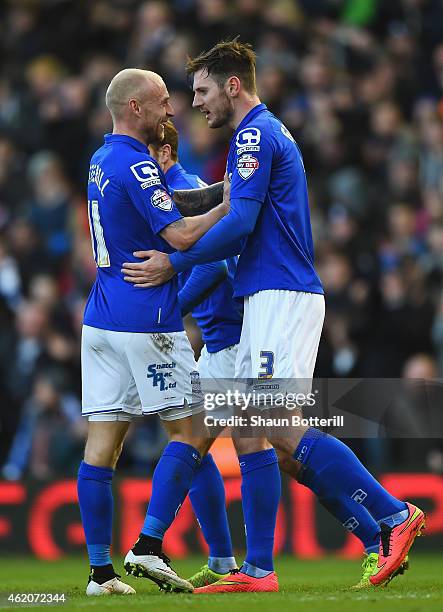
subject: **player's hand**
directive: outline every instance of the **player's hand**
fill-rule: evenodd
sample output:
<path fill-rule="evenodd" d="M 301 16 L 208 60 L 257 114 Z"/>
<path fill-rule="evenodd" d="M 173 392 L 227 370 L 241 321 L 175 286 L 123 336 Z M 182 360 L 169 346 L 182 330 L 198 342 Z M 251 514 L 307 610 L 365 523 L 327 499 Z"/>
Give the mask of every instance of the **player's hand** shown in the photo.
<path fill-rule="evenodd" d="M 146 260 L 141 262 L 125 262 L 121 270 L 124 275 L 124 280 L 133 284 L 137 287 L 146 288 L 160 285 L 166 283 L 175 275 L 175 271 L 171 263 L 167 254 L 154 250 L 147 251 L 139 251 L 132 253 L 135 257 Z"/>

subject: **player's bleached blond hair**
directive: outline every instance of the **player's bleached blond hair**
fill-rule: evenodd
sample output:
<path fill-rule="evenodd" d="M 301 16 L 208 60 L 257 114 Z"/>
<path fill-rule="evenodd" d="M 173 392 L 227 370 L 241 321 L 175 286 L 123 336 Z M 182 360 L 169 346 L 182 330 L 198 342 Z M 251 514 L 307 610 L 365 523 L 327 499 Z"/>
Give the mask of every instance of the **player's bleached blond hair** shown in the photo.
<path fill-rule="evenodd" d="M 163 84 L 162 78 L 155 72 L 139 69 L 132 68 L 125 69 L 116 74 L 111 81 L 106 92 L 105 102 L 114 120 L 120 118 L 129 100 L 134 99 L 140 102 L 144 102 L 147 96 L 154 91 L 154 88 Z"/>
<path fill-rule="evenodd" d="M 252 94 L 256 94 L 256 78 L 255 74 L 256 60 L 256 55 L 250 44 L 240 42 L 237 36 L 235 39 L 222 41 L 217 44 L 209 50 L 201 53 L 194 59 L 189 58 L 186 67 L 186 71 L 189 77 L 202 69 L 218 83 L 220 88 L 230 76 L 237 76 L 241 81 L 246 91 Z"/>

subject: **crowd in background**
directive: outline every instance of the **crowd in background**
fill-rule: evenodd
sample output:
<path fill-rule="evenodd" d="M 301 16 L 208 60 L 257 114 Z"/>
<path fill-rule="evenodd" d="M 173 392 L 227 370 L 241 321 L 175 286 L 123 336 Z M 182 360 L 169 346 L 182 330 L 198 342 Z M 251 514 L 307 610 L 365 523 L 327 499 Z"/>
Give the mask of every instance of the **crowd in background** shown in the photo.
<path fill-rule="evenodd" d="M 308 180 L 317 265 L 327 295 L 327 314 L 316 374 L 323 377 L 383 377 L 434 378 L 443 376 L 443 4 L 440 0 L 231 0 L 6 0 L 0 4 L 0 463 L 3 477 L 14 479 L 28 473 L 37 478 L 75 471 L 84 444 L 85 424 L 80 415 L 79 341 L 84 303 L 95 274 L 86 212 L 85 191 L 89 158 L 112 126 L 103 96 L 111 78 L 123 67 L 142 67 L 160 72 L 169 88 L 180 138 L 179 157 L 184 168 L 211 183 L 223 178 L 230 131 L 209 129 L 203 116 L 191 108 L 192 95 L 184 70 L 186 59 L 224 38 L 238 35 L 256 49 L 259 96 L 289 129 L 302 149 Z M 121 466 L 144 471 L 160 453 L 165 438 L 155 417 L 135 426 Z M 442 452 L 429 446 L 428 468 L 443 470 Z M 391 462 L 400 456 L 386 444 L 375 453 Z"/>

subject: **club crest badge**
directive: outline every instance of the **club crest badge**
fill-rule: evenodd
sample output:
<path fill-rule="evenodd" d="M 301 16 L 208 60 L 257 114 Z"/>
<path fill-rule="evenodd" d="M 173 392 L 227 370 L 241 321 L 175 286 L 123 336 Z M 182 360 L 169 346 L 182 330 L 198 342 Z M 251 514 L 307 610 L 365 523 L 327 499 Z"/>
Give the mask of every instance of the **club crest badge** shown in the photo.
<path fill-rule="evenodd" d="M 259 163 L 258 159 L 254 157 L 250 154 L 243 154 L 238 158 L 237 162 L 237 166 L 238 174 L 245 180 L 250 178 L 259 167 Z"/>

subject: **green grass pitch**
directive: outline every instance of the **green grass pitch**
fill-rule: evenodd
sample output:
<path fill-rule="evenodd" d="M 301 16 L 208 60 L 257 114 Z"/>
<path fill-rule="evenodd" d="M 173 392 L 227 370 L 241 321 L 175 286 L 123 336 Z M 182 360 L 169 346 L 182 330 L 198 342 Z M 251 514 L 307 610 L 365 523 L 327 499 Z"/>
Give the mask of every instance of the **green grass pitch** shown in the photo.
<path fill-rule="evenodd" d="M 358 562 L 330 558 L 318 561 L 301 561 L 288 556 L 278 558 L 276 564 L 280 585 L 280 592 L 275 594 L 248 594 L 205 596 L 164 594 L 159 592 L 154 584 L 147 580 L 127 577 L 127 581 L 137 589 L 137 596 L 117 597 L 85 598 L 84 591 L 88 568 L 85 559 L 70 558 L 54 563 L 50 563 L 24 558 L 0 558 L 0 565 L 0 609 L 17 609 L 25 606 L 7 603 L 9 593 L 20 593 L 65 592 L 68 602 L 54 606 L 33 606 L 33 609 L 80 609 L 142 611 L 164 612 L 195 611 L 209 611 L 238 612 L 246 610 L 269 612 L 281 612 L 298 610 L 338 612 L 375 610 L 380 611 L 425 612 L 443 609 L 443 556 L 418 554 L 411 557 L 411 569 L 402 577 L 396 578 L 388 587 L 355 592 L 350 591 L 348 587 L 359 580 L 360 568 Z M 182 576 L 188 576 L 204 563 L 204 558 L 196 557 L 173 563 L 175 568 Z M 114 566 L 121 569 L 121 559 Z"/>

